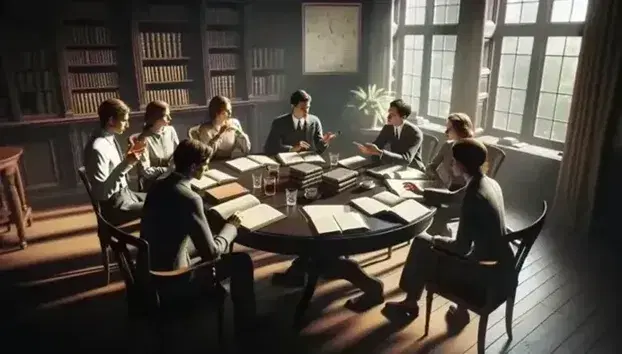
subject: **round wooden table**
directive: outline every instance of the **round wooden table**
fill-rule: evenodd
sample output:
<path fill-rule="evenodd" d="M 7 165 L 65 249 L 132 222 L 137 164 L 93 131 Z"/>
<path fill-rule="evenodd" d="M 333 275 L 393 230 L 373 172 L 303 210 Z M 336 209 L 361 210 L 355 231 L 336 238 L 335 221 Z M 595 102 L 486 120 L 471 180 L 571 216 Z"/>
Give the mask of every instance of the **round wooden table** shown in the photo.
<path fill-rule="evenodd" d="M 0 179 L 3 183 L 3 188 L 0 196 L 2 208 L 0 208 L 0 224 L 6 225 L 9 232 L 11 223 L 16 225 L 21 248 L 24 249 L 27 245 L 25 228 L 32 224 L 32 215 L 31 208 L 27 205 L 24 187 L 19 167 L 19 160 L 23 153 L 23 149 L 16 147 L 0 147 Z M 8 206 L 8 211 L 3 212 L 4 206 Z"/>
<path fill-rule="evenodd" d="M 429 213 L 409 224 L 405 224 L 390 220 L 367 216 L 361 212 L 370 228 L 368 231 L 338 235 L 316 235 L 301 207 L 308 205 L 348 205 L 351 199 L 364 196 L 371 196 L 387 189 L 381 181 L 377 181 L 376 186 L 373 190 L 361 190 L 356 186 L 336 195 L 321 195 L 318 199 L 310 201 L 303 198 L 304 191 L 299 189 L 297 205 L 289 208 L 285 201 L 285 188 L 291 186 L 288 167 L 281 167 L 275 196 L 265 196 L 262 190 L 252 190 L 252 171 L 238 173 L 221 161 L 212 161 L 209 168 L 220 170 L 238 178 L 237 182 L 244 186 L 264 203 L 268 204 L 287 215 L 286 218 L 252 232 L 240 229 L 235 242 L 244 246 L 268 252 L 311 258 L 334 258 L 376 251 L 407 242 L 427 229 L 433 220 L 435 209 L 431 208 Z M 299 324 L 314 293 L 320 274 L 311 269 L 308 273 L 308 280 L 302 298 L 297 306 L 295 322 Z M 370 179 L 362 168 L 359 172 L 359 180 Z M 223 221 L 213 221 L 220 227 Z M 262 168 L 263 173 L 267 174 L 266 168 Z M 210 223 L 215 218 L 211 214 Z M 326 172 L 330 167 L 323 166 Z M 320 192 L 322 194 L 322 187 L 318 185 Z"/>

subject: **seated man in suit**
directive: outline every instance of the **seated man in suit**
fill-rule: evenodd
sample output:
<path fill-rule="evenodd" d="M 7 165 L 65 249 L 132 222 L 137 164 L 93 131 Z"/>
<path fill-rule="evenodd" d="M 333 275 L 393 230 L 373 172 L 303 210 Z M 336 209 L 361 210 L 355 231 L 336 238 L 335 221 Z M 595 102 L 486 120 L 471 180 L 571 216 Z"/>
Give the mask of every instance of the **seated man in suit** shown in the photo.
<path fill-rule="evenodd" d="M 376 156 L 383 162 L 388 163 L 410 165 L 423 171 L 425 167 L 422 160 L 422 153 L 421 149 L 423 138 L 423 133 L 417 126 L 411 123 L 406 120 L 411 113 L 411 107 L 402 100 L 398 99 L 391 102 L 388 112 L 387 123 L 382 129 L 373 143 L 361 144 L 356 143 L 362 154 Z M 390 149 L 385 149 L 386 144 L 390 146 Z"/>
<path fill-rule="evenodd" d="M 512 267 L 514 255 L 508 241 L 504 239 L 506 233 L 504 205 L 502 190 L 497 182 L 484 174 L 482 169 L 487 157 L 487 149 L 482 143 L 472 138 L 467 138 L 456 142 L 452 148 L 453 155 L 452 172 L 457 177 L 463 176 L 467 183 L 461 211 L 460 224 L 455 238 L 451 237 L 423 235 L 416 237 L 410 249 L 400 280 L 400 288 L 406 292 L 406 299 L 400 302 L 388 303 L 386 309 L 412 319 L 418 316 L 419 309 L 417 303 L 423 292 L 426 277 L 433 269 L 430 249 L 431 245 L 456 255 L 480 261 L 495 261 L 504 266 Z M 453 316 L 458 314 L 465 315 L 466 311 L 452 307 L 449 314 Z"/>
<path fill-rule="evenodd" d="M 173 156 L 175 171 L 165 178 L 156 181 L 149 191 L 145 202 L 141 224 L 141 237 L 150 243 L 151 270 L 162 271 L 169 271 L 187 267 L 192 264 L 217 260 L 212 267 L 197 268 L 185 286 L 175 288 L 171 295 L 183 302 L 185 297 L 201 297 L 201 289 L 210 288 L 210 284 L 231 278 L 231 294 L 234 305 L 236 334 L 245 334 L 254 320 L 255 312 L 255 304 L 253 266 L 250 256 L 245 253 L 227 253 L 229 246 L 237 235 L 237 228 L 240 222 L 236 215 L 232 216 L 215 237 L 212 233 L 206 217 L 202 198 L 191 189 L 190 179 L 201 177 L 213 152 L 211 148 L 197 140 L 183 140 L 176 149 Z"/>
<path fill-rule="evenodd" d="M 140 216 L 145 196 L 144 193 L 138 193 L 129 189 L 128 184 L 127 174 L 137 163 L 145 149 L 145 142 L 137 142 L 127 153 L 123 152 L 116 136 L 122 134 L 129 126 L 129 108 L 121 99 L 111 98 L 101 103 L 98 109 L 98 114 L 101 127 L 95 130 L 85 147 L 84 154 L 84 161 L 85 171 L 92 188 L 93 197 L 99 202 L 102 214 L 110 223 L 117 225 L 136 219 Z"/>
<path fill-rule="evenodd" d="M 275 119 L 272 123 L 271 129 L 265 143 L 264 150 L 265 154 L 270 155 L 274 155 L 284 152 L 292 152 L 311 151 L 320 154 L 324 152 L 332 139 L 337 136 L 331 132 L 323 134 L 321 122 L 317 116 L 308 114 L 311 106 L 311 96 L 303 90 L 298 90 L 291 95 L 290 100 L 292 111 Z"/>

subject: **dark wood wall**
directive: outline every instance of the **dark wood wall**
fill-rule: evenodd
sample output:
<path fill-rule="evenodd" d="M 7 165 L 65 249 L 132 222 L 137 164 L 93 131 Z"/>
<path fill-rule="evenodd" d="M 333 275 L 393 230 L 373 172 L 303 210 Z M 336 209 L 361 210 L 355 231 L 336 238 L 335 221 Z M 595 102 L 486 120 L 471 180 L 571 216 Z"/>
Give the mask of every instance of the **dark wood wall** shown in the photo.
<path fill-rule="evenodd" d="M 42 5 L 14 0 L 5 4 L 2 44 L 2 92 L 7 90 L 14 106 L 20 104 L 15 92 L 10 92 L 11 85 L 15 83 L 15 69 L 21 61 L 20 51 L 47 47 L 55 55 L 51 59 L 52 74 L 59 86 L 53 104 L 59 109 L 46 114 L 29 115 L 22 107 L 12 107 L 10 116 L 0 120 L 0 145 L 15 145 L 25 148 L 22 169 L 29 198 L 36 200 L 62 197 L 84 193 L 76 172 L 82 164 L 82 149 L 92 130 L 98 127 L 97 118 L 92 114 L 77 115 L 72 112 L 70 103 L 71 92 L 68 87 L 66 57 L 62 30 L 64 11 L 67 2 Z M 258 1 L 234 2 L 244 13 L 243 41 L 246 49 L 255 46 L 284 48 L 286 53 L 284 72 L 287 82 L 280 97 L 267 100 L 249 98 L 247 93 L 243 99 L 234 104 L 234 115 L 239 118 L 251 137 L 254 150 L 261 150 L 272 119 L 290 109 L 288 99 L 289 93 L 298 88 L 306 89 L 313 97 L 312 111 L 321 117 L 326 129 L 341 129 L 339 119 L 349 96 L 349 90 L 367 83 L 368 23 L 372 6 L 367 2 L 362 4 L 362 25 L 359 73 L 348 75 L 303 75 L 302 60 L 302 1 L 292 0 Z M 135 10 L 145 4 L 129 1 L 122 5 L 107 1 L 114 9 L 113 23 L 119 43 L 118 64 L 120 97 L 132 106 L 130 134 L 140 130 L 142 123 L 141 103 L 145 102 L 141 96 L 145 86 L 140 76 L 143 71 L 136 55 L 138 39 Z M 205 99 L 195 99 L 195 105 L 173 109 L 173 123 L 180 136 L 185 136 L 188 128 L 201 122 L 205 115 L 205 105 L 211 94 L 209 87 L 209 69 L 198 65 L 188 73 L 197 84 L 193 84 L 194 95 L 204 95 Z M 200 38 L 202 30 L 198 14 L 196 21 L 188 24 L 188 31 Z M 190 5 L 199 10 L 201 2 L 187 0 Z M 194 57 L 206 52 L 199 47 L 192 51 Z M 207 0 L 207 4 L 224 4 L 230 6 L 228 1 L 214 2 Z M 246 71 L 240 75 L 251 76 Z"/>

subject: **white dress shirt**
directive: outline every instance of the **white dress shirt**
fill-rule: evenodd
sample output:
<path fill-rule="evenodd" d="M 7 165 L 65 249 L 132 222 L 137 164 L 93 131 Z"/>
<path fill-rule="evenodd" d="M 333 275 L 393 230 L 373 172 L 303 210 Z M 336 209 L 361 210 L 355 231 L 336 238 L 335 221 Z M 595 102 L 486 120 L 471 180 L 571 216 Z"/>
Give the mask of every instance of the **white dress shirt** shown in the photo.
<path fill-rule="evenodd" d="M 122 189 L 128 186 L 126 174 L 132 169 L 133 165 L 126 162 L 122 154 L 121 147 L 117 145 L 116 139 L 114 134 L 104 131 L 101 135 L 93 140 L 91 148 L 86 150 L 86 157 L 85 171 L 90 182 L 95 199 L 101 201 L 105 201 Z"/>
<path fill-rule="evenodd" d="M 306 128 L 306 119 L 304 118 L 296 118 L 292 113 L 292 118 L 294 126 L 294 130 L 297 130 L 300 121 L 301 127 L 304 131 Z"/>
<path fill-rule="evenodd" d="M 394 133 L 398 140 L 401 136 L 401 132 L 403 128 L 404 124 L 403 122 L 401 125 L 397 126 L 394 127 Z"/>
<path fill-rule="evenodd" d="M 156 178 L 169 170 L 169 166 L 171 166 L 173 154 L 179 143 L 179 138 L 173 126 L 164 126 L 159 132 L 149 133 L 145 135 L 146 149 L 140 159 L 139 171 L 140 175 L 148 179 Z"/>
<path fill-rule="evenodd" d="M 214 156 L 219 157 L 226 157 L 230 156 L 237 146 L 243 154 L 247 154 L 251 148 L 251 143 L 247 134 L 243 132 L 240 122 L 234 118 L 230 118 L 230 125 L 235 127 L 242 133 L 238 136 L 235 131 L 227 131 L 221 135 L 214 145 Z M 220 129 L 220 126 L 212 126 L 208 124 L 202 124 L 199 128 L 198 135 L 198 139 L 204 143 L 208 144 L 218 133 Z"/>

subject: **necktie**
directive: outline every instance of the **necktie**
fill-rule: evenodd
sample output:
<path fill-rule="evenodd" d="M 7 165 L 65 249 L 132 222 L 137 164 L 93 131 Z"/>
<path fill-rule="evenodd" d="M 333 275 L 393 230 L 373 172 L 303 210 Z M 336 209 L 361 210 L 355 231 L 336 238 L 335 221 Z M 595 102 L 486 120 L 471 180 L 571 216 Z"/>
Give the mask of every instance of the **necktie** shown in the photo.
<path fill-rule="evenodd" d="M 298 120 L 297 131 L 302 131 L 303 129 L 302 124 L 302 120 Z"/>
<path fill-rule="evenodd" d="M 395 127 L 394 132 L 395 137 L 398 141 L 399 139 L 399 131 L 397 127 Z"/>

